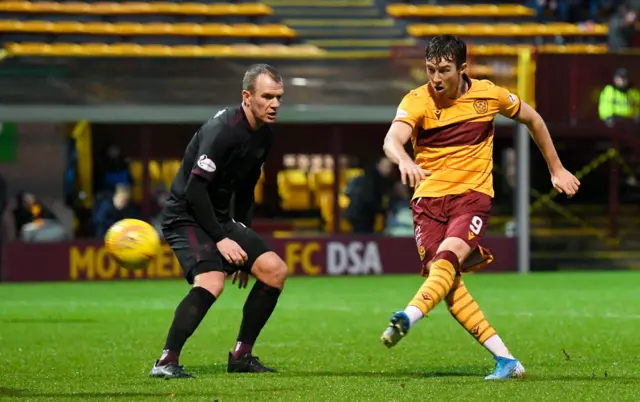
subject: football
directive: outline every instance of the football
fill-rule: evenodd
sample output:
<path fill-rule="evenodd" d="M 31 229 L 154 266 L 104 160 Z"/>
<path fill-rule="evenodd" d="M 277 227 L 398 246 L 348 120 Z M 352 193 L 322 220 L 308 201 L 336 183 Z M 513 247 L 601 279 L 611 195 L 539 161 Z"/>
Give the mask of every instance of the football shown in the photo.
<path fill-rule="evenodd" d="M 123 219 L 110 227 L 105 236 L 105 246 L 108 253 L 121 267 L 131 270 L 143 269 L 147 267 L 152 260 L 156 257 L 160 249 L 160 240 L 155 228 L 145 221 L 134 219 Z"/>

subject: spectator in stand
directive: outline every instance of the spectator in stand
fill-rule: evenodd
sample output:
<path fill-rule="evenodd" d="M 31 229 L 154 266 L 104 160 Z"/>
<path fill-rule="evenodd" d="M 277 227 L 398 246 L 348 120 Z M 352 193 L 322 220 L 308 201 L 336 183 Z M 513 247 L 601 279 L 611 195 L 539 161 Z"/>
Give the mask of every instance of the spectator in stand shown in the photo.
<path fill-rule="evenodd" d="M 413 237 L 414 233 L 413 217 L 410 204 L 411 194 L 407 186 L 398 181 L 393 186 L 392 192 L 389 198 L 385 229 L 385 234 L 392 236 L 400 236 Z"/>
<path fill-rule="evenodd" d="M 128 159 L 123 156 L 121 150 L 117 145 L 111 144 L 107 148 L 102 158 L 96 160 L 94 164 L 94 193 L 98 195 L 98 199 L 102 195 L 107 194 L 112 195 L 117 185 L 132 185 L 133 181 L 130 169 L 130 165 Z"/>
<path fill-rule="evenodd" d="M 631 84 L 628 69 L 620 68 L 616 70 L 613 79 L 613 83 L 604 87 L 600 94 L 598 107 L 599 111 L 599 117 L 607 126 L 612 127 L 620 120 L 633 121 L 640 124 L 640 91 Z"/>
<path fill-rule="evenodd" d="M 112 197 L 108 197 L 101 200 L 95 212 L 94 219 L 95 236 L 101 238 L 105 236 L 108 230 L 112 225 L 120 220 L 128 218 L 140 219 L 140 210 L 131 202 L 131 191 L 130 187 L 124 184 L 118 184 Z"/>
<path fill-rule="evenodd" d="M 36 198 L 34 194 L 24 191 L 20 191 L 16 197 L 16 206 L 13 211 L 13 215 L 14 219 L 16 238 L 20 238 L 23 227 L 24 226 L 31 223 L 41 224 L 44 220 L 57 220 L 57 217 L 41 202 Z"/>
<path fill-rule="evenodd" d="M 28 242 L 38 242 L 61 241 L 66 240 L 70 238 L 70 234 L 55 214 L 31 193 L 22 191 L 16 196 L 16 206 L 13 211 L 16 239 Z"/>
<path fill-rule="evenodd" d="M 608 39 L 608 49 L 610 52 L 614 52 L 629 48 L 631 47 L 631 42 L 636 32 L 635 26 L 637 19 L 637 12 L 633 8 L 626 4 L 622 4 L 618 6 L 617 12 L 613 14 L 608 23 L 609 28 Z"/>
<path fill-rule="evenodd" d="M 393 172 L 393 165 L 389 159 L 384 157 L 379 159 L 376 164 L 366 169 L 364 175 L 352 179 L 347 188 L 346 194 L 350 199 L 350 203 L 346 211 L 346 216 L 353 228 L 353 232 L 363 234 L 374 232 L 376 216 L 380 213 L 384 211 L 384 197 L 387 195 L 392 182 L 390 178 Z"/>
<path fill-rule="evenodd" d="M 612 7 L 616 0 L 528 0 L 528 6 L 536 10 L 539 21 L 553 20 L 565 22 L 576 23 L 599 20 L 602 12 Z"/>

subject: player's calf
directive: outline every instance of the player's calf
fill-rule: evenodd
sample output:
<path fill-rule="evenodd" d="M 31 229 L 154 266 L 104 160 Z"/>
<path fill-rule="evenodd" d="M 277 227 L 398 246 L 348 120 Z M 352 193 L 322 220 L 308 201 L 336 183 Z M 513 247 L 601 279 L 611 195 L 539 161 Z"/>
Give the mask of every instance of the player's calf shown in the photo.
<path fill-rule="evenodd" d="M 252 354 L 252 349 L 261 331 L 266 324 L 276 306 L 287 276 L 288 270 L 283 260 L 275 252 L 267 252 L 258 257 L 253 266 L 251 272 L 257 279 L 248 296 L 243 309 L 243 318 L 235 347 L 229 356 L 228 372 L 265 372 L 276 371 L 265 366 L 256 358 Z"/>
<path fill-rule="evenodd" d="M 448 293 L 459 270 L 459 260 L 455 253 L 445 250 L 437 253 L 429 265 L 429 275 L 409 304 L 405 310 L 394 314 L 388 327 L 383 333 L 381 339 L 384 344 L 389 348 L 398 343 L 406 334 L 411 326 L 429 313 Z"/>
<path fill-rule="evenodd" d="M 162 355 L 156 362 L 150 374 L 151 377 L 170 378 L 192 378 L 178 365 L 180 352 L 188 339 L 193 333 L 218 297 L 222 292 L 224 285 L 224 272 L 211 271 L 197 275 L 194 279 L 194 286 L 181 302 L 175 311 L 173 321 L 170 328 Z"/>

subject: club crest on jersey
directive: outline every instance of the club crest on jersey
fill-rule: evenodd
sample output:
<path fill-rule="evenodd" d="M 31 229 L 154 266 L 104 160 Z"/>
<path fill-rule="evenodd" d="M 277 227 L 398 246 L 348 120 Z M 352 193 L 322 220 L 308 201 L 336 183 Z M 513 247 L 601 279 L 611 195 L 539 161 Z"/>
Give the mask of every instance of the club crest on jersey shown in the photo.
<path fill-rule="evenodd" d="M 479 99 L 474 101 L 473 106 L 475 110 L 478 114 L 483 114 L 487 113 L 488 109 L 488 101 L 485 99 Z"/>
<path fill-rule="evenodd" d="M 204 154 L 200 156 L 196 165 L 205 171 L 212 173 L 216 170 L 216 166 L 214 162 L 210 159 L 208 157 L 206 154 Z"/>
<path fill-rule="evenodd" d="M 421 261 L 424 261 L 426 255 L 426 251 L 424 247 L 424 246 L 421 245 L 418 250 L 419 256 Z"/>

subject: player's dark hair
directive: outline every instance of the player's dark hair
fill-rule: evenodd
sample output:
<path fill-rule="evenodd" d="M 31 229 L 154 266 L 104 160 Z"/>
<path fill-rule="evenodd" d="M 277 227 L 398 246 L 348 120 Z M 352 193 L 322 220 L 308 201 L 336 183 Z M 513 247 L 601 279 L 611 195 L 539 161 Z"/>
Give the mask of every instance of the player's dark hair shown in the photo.
<path fill-rule="evenodd" d="M 255 89 L 255 83 L 258 76 L 265 74 L 267 75 L 275 81 L 282 84 L 282 78 L 277 70 L 271 66 L 267 64 L 255 64 L 250 66 L 247 70 L 244 75 L 243 82 L 243 90 L 253 93 Z"/>
<path fill-rule="evenodd" d="M 427 61 L 435 60 L 437 64 L 444 60 L 455 63 L 457 70 L 466 62 L 467 54 L 467 47 L 464 41 L 456 36 L 447 34 L 434 37 L 429 41 L 425 49 L 425 57 Z"/>

